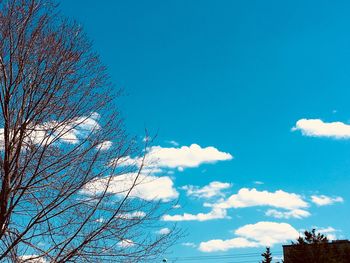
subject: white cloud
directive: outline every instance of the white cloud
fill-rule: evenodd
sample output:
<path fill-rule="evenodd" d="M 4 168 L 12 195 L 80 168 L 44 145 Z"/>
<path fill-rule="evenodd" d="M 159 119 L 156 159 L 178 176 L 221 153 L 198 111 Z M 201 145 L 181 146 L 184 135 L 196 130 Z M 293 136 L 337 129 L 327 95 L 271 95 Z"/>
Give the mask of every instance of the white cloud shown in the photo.
<path fill-rule="evenodd" d="M 45 258 L 41 257 L 40 257 L 37 255 L 24 255 L 19 257 L 19 262 L 22 263 L 20 262 L 35 263 L 45 263 L 47 262 Z"/>
<path fill-rule="evenodd" d="M 133 241 L 129 239 L 125 239 L 123 240 L 119 242 L 118 241 L 118 246 L 124 248 L 126 248 L 131 247 L 135 245 Z"/>
<path fill-rule="evenodd" d="M 89 116 L 84 116 L 63 122 L 53 121 L 46 122 L 39 125 L 34 126 L 29 124 L 26 131 L 24 142 L 27 145 L 34 145 L 49 144 L 54 141 L 66 143 L 71 144 L 77 144 L 80 140 L 85 138 L 92 132 L 101 128 L 98 122 L 100 115 L 97 113 L 93 113 Z M 0 127 L 0 148 L 4 148 L 4 129 Z"/>
<path fill-rule="evenodd" d="M 237 194 L 232 195 L 226 200 L 217 203 L 212 205 L 213 206 L 223 208 L 240 208 L 258 206 L 270 206 L 283 209 L 290 210 L 305 208 L 309 205 L 298 195 L 294 193 L 289 193 L 282 190 L 278 190 L 274 192 L 263 191 L 259 191 L 255 189 L 241 188 Z"/>
<path fill-rule="evenodd" d="M 259 185 L 263 185 L 265 183 L 261 181 L 255 181 L 252 183 Z"/>
<path fill-rule="evenodd" d="M 236 238 L 225 240 L 219 239 L 215 239 L 204 242 L 201 242 L 199 246 L 199 250 L 203 252 L 209 252 L 226 251 L 235 248 L 237 248 L 258 247 L 259 243 L 245 239 L 245 238 L 238 237 Z"/>
<path fill-rule="evenodd" d="M 203 163 L 211 163 L 219 161 L 231 160 L 233 158 L 231 154 L 220 151 L 213 147 L 207 147 L 203 148 L 197 144 L 193 144 L 189 146 L 183 146 L 179 148 L 165 148 L 158 146 L 154 146 L 150 148 L 149 154 L 151 158 L 158 161 L 157 165 L 171 168 L 180 167 L 197 167 Z"/>
<path fill-rule="evenodd" d="M 292 128 L 292 131 L 300 130 L 304 136 L 321 137 L 328 137 L 338 139 L 350 139 L 350 125 L 346 124 L 342 122 L 331 122 L 327 123 L 319 119 L 301 119 L 296 122 L 296 126 Z"/>
<path fill-rule="evenodd" d="M 281 219 L 282 218 L 286 219 L 293 218 L 301 219 L 302 218 L 308 217 L 311 215 L 310 212 L 307 211 L 302 209 L 296 209 L 288 211 L 281 211 L 274 209 L 270 209 L 265 212 L 265 215 L 270 216 Z"/>
<path fill-rule="evenodd" d="M 181 171 L 187 167 L 197 167 L 204 163 L 214 163 L 218 161 L 223 161 L 230 160 L 234 157 L 230 154 L 225 152 L 220 151 L 214 147 L 207 147 L 203 148 L 197 144 L 193 144 L 189 146 L 183 146 L 179 148 L 172 147 L 168 148 L 159 146 L 153 146 L 148 148 L 145 162 L 147 167 L 153 167 L 151 166 L 170 168 L 177 168 Z M 128 156 L 122 160 L 118 160 L 120 164 L 129 165 L 135 165 L 139 166 L 143 160 L 140 157 L 132 158 Z"/>
<path fill-rule="evenodd" d="M 298 238 L 299 234 L 297 230 L 290 225 L 286 223 L 266 222 L 259 222 L 255 224 L 249 224 L 241 227 L 234 231 L 234 233 L 237 237 L 230 239 L 225 240 L 219 239 L 210 240 L 205 242 L 201 242 L 199 246 L 199 250 L 205 252 L 227 251 L 227 250 L 235 248 L 251 247 L 266 246 L 272 246 L 276 244 L 285 242 L 289 240 Z"/>
<path fill-rule="evenodd" d="M 312 202 L 316 204 L 317 206 L 321 206 L 330 205 L 338 202 L 342 203 L 344 201 L 342 197 L 331 197 L 324 195 L 312 195 L 311 198 Z"/>
<path fill-rule="evenodd" d="M 186 190 L 186 194 L 189 196 L 192 196 L 200 198 L 210 198 L 220 196 L 224 196 L 223 192 L 221 191 L 231 187 L 231 183 L 223 183 L 221 182 L 215 181 L 201 188 L 197 187 L 199 186 L 188 185 L 181 187 L 181 189 Z"/>
<path fill-rule="evenodd" d="M 98 122 L 100 115 L 97 113 L 93 113 L 89 116 L 84 116 L 74 119 L 62 123 L 55 121 L 48 122 L 38 126 L 34 127 L 33 132 L 29 135 L 32 141 L 37 144 L 41 142 L 45 138 L 55 129 L 51 139 L 58 137 L 60 141 L 74 144 L 78 143 L 80 138 L 83 138 L 93 131 L 100 129 L 100 126 Z"/>
<path fill-rule="evenodd" d="M 168 228 L 163 228 L 158 231 L 156 233 L 161 235 L 165 235 L 169 234 L 171 230 Z"/>
<path fill-rule="evenodd" d="M 227 215 L 226 209 L 214 208 L 209 212 L 207 213 L 201 213 L 195 214 L 185 213 L 182 215 L 164 215 L 163 218 L 164 221 L 206 221 L 216 219 L 221 219 L 228 218 Z"/>
<path fill-rule="evenodd" d="M 135 212 L 127 213 L 118 214 L 117 217 L 123 219 L 138 219 L 142 218 L 146 216 L 146 213 L 142 211 L 133 211 Z"/>
<path fill-rule="evenodd" d="M 97 149 L 103 151 L 103 150 L 107 150 L 111 148 L 112 146 L 112 142 L 110 141 L 105 141 L 101 143 L 96 146 Z"/>
<path fill-rule="evenodd" d="M 237 235 L 245 238 L 254 240 L 258 242 L 263 246 L 272 246 L 278 243 L 282 243 L 292 239 L 295 239 L 299 237 L 298 231 L 289 224 L 285 223 L 267 222 L 262 221 L 255 224 L 249 224 L 239 228 L 234 232 Z"/>
<path fill-rule="evenodd" d="M 140 174 L 137 180 L 137 175 L 133 173 L 125 173 L 127 174 L 117 175 L 112 177 L 110 181 L 108 181 L 108 178 L 103 178 L 97 179 L 87 184 L 82 192 L 86 194 L 92 195 L 100 193 L 104 190 L 109 182 L 108 188 L 107 192 L 113 194 L 121 196 L 125 196 L 125 195 L 133 185 L 136 180 L 137 184 L 130 193 L 130 197 L 136 197 L 142 199 L 151 201 L 152 200 L 170 201 L 178 197 L 178 193 L 174 187 L 173 182 L 170 177 L 166 176 L 159 177 L 150 175 L 146 175 Z"/>
<path fill-rule="evenodd" d="M 339 232 L 339 230 L 337 230 L 332 227 L 322 228 L 316 227 L 317 232 L 322 234 L 326 235 L 329 240 L 335 240 L 337 239 L 336 232 Z"/>

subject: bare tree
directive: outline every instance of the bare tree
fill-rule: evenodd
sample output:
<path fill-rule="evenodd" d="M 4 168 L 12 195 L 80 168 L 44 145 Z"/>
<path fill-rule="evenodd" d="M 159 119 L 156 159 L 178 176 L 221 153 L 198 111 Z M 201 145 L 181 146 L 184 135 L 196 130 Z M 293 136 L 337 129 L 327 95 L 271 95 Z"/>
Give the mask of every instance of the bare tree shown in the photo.
<path fill-rule="evenodd" d="M 139 199 L 133 196 L 133 190 L 145 177 L 142 172 L 143 160 L 135 165 L 126 165 L 125 158 L 136 153 L 137 147 L 124 130 L 121 117 L 115 107 L 115 99 L 118 95 L 113 89 L 106 72 L 79 25 L 61 17 L 53 3 L 45 0 L 0 0 L 0 101 L 1 105 L 0 134 L 0 164 L 1 168 L 0 211 L 0 261 L 21 262 L 137 262 L 156 257 L 174 240 L 174 231 L 155 236 L 154 229 L 159 226 L 159 219 L 165 209 L 160 201 Z M 119 190 L 110 191 L 111 183 L 115 184 L 120 177 Z"/>

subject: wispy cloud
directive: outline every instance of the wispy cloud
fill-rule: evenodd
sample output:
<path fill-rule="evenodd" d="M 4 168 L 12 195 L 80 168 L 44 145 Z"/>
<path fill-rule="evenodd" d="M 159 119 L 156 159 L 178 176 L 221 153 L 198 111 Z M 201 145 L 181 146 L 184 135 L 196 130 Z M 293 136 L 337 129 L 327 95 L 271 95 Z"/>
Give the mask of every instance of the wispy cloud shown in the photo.
<path fill-rule="evenodd" d="M 296 126 L 292 128 L 292 131 L 300 130 L 304 136 L 321 137 L 326 137 L 338 139 L 350 139 L 350 125 L 346 124 L 342 122 L 328 122 L 330 123 L 325 122 L 320 119 L 301 119 L 296 122 Z"/>
<path fill-rule="evenodd" d="M 81 140 L 86 138 L 90 134 L 95 131 L 99 130 L 101 127 L 98 122 L 101 116 L 95 112 L 87 116 L 83 116 L 67 120 L 63 122 L 53 121 L 46 122 L 41 124 L 35 125 L 28 124 L 23 142 L 27 145 L 47 145 L 53 143 L 53 142 L 71 144 L 77 144 Z M 0 148 L 4 148 L 4 129 L 0 127 Z"/>
<path fill-rule="evenodd" d="M 191 196 L 199 198 L 206 198 L 219 197 L 223 197 L 224 195 L 223 190 L 227 189 L 231 187 L 231 183 L 225 183 L 217 181 L 214 181 L 205 186 L 201 188 L 197 186 L 189 185 L 187 185 L 180 188 L 187 191 L 186 192 L 187 196 Z"/>
<path fill-rule="evenodd" d="M 228 218 L 226 209 L 214 208 L 209 212 L 207 213 L 190 214 L 192 213 L 185 213 L 181 215 L 164 215 L 163 218 L 164 221 L 205 221 L 217 219 L 221 219 Z"/>
<path fill-rule="evenodd" d="M 311 198 L 312 202 L 316 204 L 318 206 L 322 206 L 331 205 L 335 203 L 340 203 L 344 202 L 343 198 L 338 196 L 336 197 L 331 197 L 324 195 L 312 195 Z"/>
<path fill-rule="evenodd" d="M 265 212 L 265 215 L 280 219 L 285 219 L 294 218 L 301 219 L 307 217 L 311 216 L 310 212 L 307 211 L 302 209 L 296 209 L 288 211 L 283 211 L 274 209 L 270 209 Z"/>
<path fill-rule="evenodd" d="M 176 147 L 180 145 L 177 141 L 171 140 L 170 141 L 166 141 L 166 143 L 168 143 Z"/>

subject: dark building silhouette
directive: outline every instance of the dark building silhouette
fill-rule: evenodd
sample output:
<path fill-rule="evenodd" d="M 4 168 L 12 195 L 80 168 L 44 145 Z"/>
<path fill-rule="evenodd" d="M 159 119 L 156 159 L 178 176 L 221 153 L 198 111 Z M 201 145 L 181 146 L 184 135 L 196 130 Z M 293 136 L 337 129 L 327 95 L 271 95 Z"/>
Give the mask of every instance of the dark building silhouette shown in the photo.
<path fill-rule="evenodd" d="M 335 240 L 335 241 L 323 243 L 305 244 L 299 244 L 283 245 L 284 263 L 301 263 L 305 262 L 312 263 L 350 263 L 350 240 Z"/>

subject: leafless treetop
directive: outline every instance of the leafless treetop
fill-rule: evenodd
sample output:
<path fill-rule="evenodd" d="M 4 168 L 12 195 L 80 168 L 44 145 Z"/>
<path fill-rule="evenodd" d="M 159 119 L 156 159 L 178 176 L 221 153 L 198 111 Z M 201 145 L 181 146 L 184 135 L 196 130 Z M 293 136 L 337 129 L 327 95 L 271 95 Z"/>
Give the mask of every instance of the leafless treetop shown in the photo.
<path fill-rule="evenodd" d="M 123 165 L 124 157 L 137 153 L 135 145 L 125 132 L 114 102 L 119 93 L 114 91 L 105 69 L 91 48 L 91 44 L 79 25 L 62 17 L 53 2 L 44 0 L 0 0 L 0 101 L 1 107 L 0 130 L 0 157 L 1 175 L 0 184 L 0 261 L 21 262 L 101 262 L 139 262 L 158 255 L 172 242 L 174 232 L 162 235 L 155 235 L 154 230 L 164 209 L 162 204 L 153 200 L 143 200 L 132 196 L 132 191 L 145 177 L 142 171 L 143 163 L 136 165 Z M 111 183 L 119 185 L 118 191 L 110 191 Z"/>

